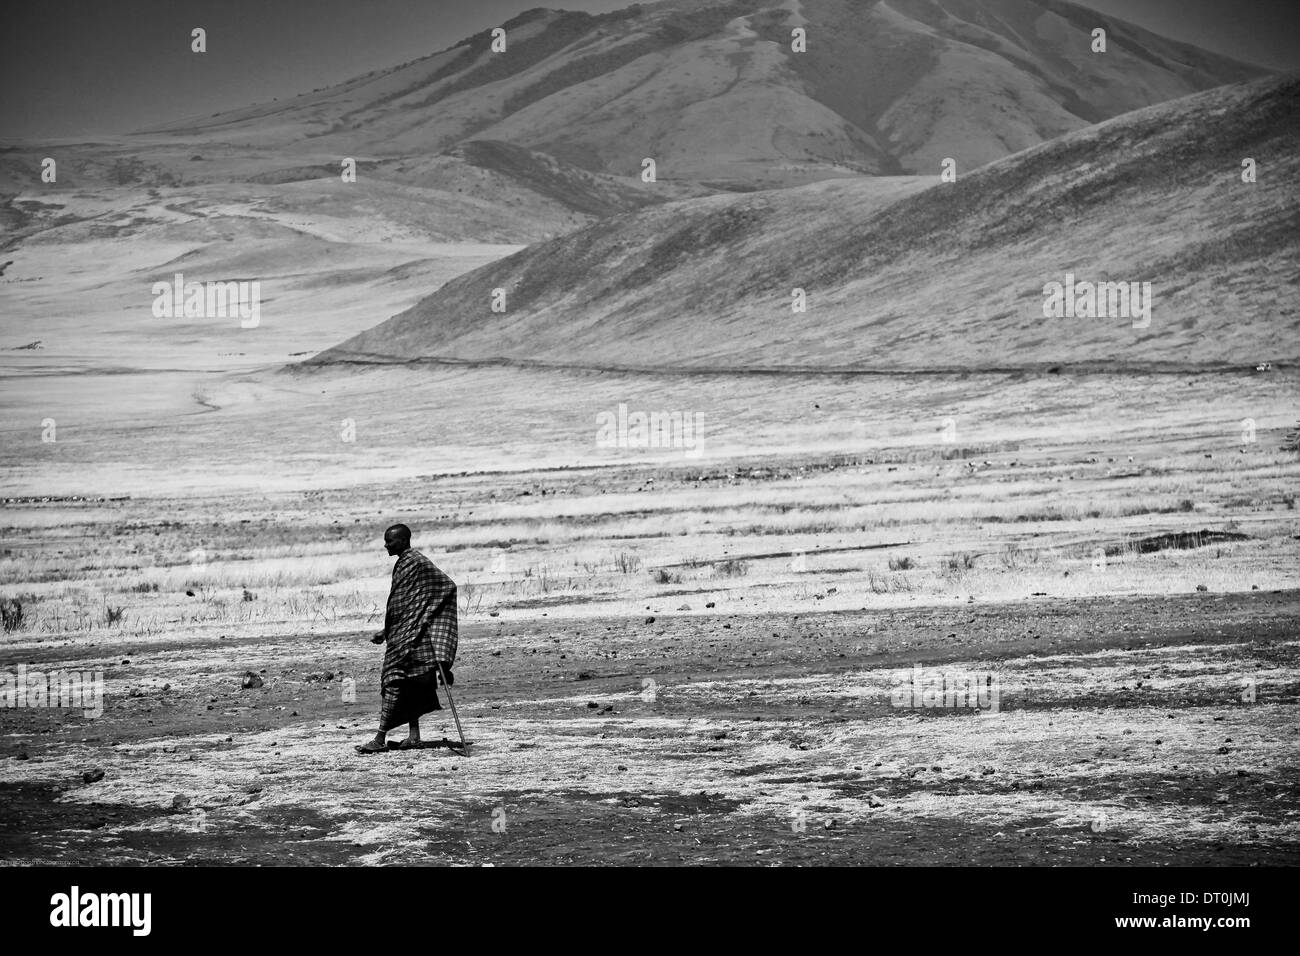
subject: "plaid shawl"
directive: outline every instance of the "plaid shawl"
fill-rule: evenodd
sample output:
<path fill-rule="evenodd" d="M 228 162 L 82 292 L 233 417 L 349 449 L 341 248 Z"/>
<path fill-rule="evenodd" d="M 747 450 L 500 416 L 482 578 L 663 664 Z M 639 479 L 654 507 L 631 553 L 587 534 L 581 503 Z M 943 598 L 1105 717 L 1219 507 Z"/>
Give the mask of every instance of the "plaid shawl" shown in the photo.
<path fill-rule="evenodd" d="M 410 678 L 423 678 L 438 673 L 434 662 L 454 663 L 458 641 L 456 586 L 452 580 L 419 551 L 409 549 L 400 555 L 394 566 L 391 591 L 388 599 L 384 629 L 386 648 L 380 684 L 386 692 L 392 684 Z"/>

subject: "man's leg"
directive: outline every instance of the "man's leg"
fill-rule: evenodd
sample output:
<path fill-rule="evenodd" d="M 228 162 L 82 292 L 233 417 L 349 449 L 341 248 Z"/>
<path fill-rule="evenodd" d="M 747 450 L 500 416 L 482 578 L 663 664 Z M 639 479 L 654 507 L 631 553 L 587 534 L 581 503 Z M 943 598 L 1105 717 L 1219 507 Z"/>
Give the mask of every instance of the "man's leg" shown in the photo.
<path fill-rule="evenodd" d="M 411 744 L 416 744 L 420 743 L 420 731 L 418 718 L 408 723 L 408 733 L 407 742 Z"/>

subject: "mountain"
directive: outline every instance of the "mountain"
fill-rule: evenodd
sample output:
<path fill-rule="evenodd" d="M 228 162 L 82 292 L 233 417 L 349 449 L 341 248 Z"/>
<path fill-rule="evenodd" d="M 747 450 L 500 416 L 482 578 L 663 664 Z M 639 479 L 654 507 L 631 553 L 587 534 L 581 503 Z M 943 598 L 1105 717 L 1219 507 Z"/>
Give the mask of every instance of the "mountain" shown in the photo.
<path fill-rule="evenodd" d="M 852 174 L 934 173 L 948 156 L 964 171 L 1125 112 L 1262 75 L 1262 71 L 1060 0 L 669 0 L 600 15 L 538 8 L 506 22 L 507 50 L 494 54 L 486 31 L 430 56 L 295 98 L 168 125 L 151 132 L 258 147 L 386 158 L 434 154 L 474 140 L 492 140 L 537 150 L 593 172 L 638 176 L 644 157 L 655 158 L 660 179 L 743 189 L 797 184 Z M 1092 52 L 1092 30 L 1107 30 L 1107 52 Z M 807 52 L 792 51 L 793 29 L 807 30 Z"/>
<path fill-rule="evenodd" d="M 1300 267 L 1300 79 L 1292 76 L 1227 87 L 1135 112 L 1002 159 L 950 183 L 931 178 L 860 178 L 750 194 L 707 197 L 611 217 L 457 277 L 410 309 L 314 358 L 313 363 L 423 359 L 685 369 L 909 369 L 1019 367 L 1066 363 L 1210 365 L 1300 360 L 1300 324 L 1295 293 Z M 1150 283 L 1151 320 L 1045 317 L 1046 286 L 1078 281 Z M 506 314 L 490 311 L 494 289 L 506 289 Z M 808 293 L 807 312 L 792 311 L 792 289 Z M 1254 160 L 1258 181 L 1243 182 L 1244 159 Z"/>

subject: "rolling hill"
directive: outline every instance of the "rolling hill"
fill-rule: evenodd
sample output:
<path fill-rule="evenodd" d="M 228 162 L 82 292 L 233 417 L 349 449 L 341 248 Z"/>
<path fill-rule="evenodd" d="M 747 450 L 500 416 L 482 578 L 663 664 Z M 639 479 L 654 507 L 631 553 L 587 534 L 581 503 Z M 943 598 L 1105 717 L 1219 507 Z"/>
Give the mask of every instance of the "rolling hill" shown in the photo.
<path fill-rule="evenodd" d="M 295 98 L 166 125 L 151 133 L 257 147 L 387 157 L 434 154 L 469 141 L 486 139 L 528 147 L 595 172 L 636 176 L 645 157 L 655 157 L 661 178 L 743 189 L 797 184 L 850 174 L 933 173 L 946 156 L 968 170 L 1103 119 L 1207 89 L 1256 77 L 1265 72 L 1059 0 L 668 0 L 601 15 L 538 8 L 506 22 L 507 50 L 494 54 L 486 31 L 430 56 Z M 1107 52 L 1092 52 L 1092 30 L 1108 30 Z M 791 50 L 795 28 L 807 30 L 807 52 Z"/>
<path fill-rule="evenodd" d="M 1013 155 L 948 183 L 932 178 L 857 178 L 751 194 L 707 197 L 611 217 L 458 277 L 405 312 L 317 356 L 311 362 L 433 360 L 676 369 L 909 369 L 1019 367 L 1067 363 L 1200 366 L 1300 359 L 1300 323 L 1294 291 L 1300 274 L 1300 81 L 1292 76 L 1227 87 L 1129 114 Z M 1069 277 L 1088 282 L 1150 282 L 1150 322 L 1120 318 L 1044 318 L 1045 286 Z M 1243 159 L 1255 160 L 1258 181 L 1243 183 Z M 793 289 L 806 290 L 807 312 L 793 312 Z M 506 313 L 490 309 L 495 289 L 506 289 Z"/>

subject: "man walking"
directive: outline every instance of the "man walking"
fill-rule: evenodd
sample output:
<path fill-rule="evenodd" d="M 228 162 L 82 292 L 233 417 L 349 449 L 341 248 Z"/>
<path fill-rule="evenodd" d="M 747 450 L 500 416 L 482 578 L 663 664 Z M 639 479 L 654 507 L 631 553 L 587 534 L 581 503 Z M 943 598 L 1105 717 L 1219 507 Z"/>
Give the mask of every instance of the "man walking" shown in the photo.
<path fill-rule="evenodd" d="M 356 748 L 359 753 L 370 754 L 387 750 L 387 731 L 408 723 L 408 735 L 398 749 L 412 749 L 420 745 L 419 717 L 441 708 L 436 691 L 440 662 L 448 685 L 454 685 L 453 667 L 458 641 L 456 584 L 424 555 L 411 547 L 411 531 L 406 525 L 396 524 L 386 530 L 384 537 L 387 554 L 397 556 L 386 613 L 384 629 L 372 638 L 373 644 L 387 643 L 381 674 L 381 712 L 378 732 L 372 741 Z"/>

